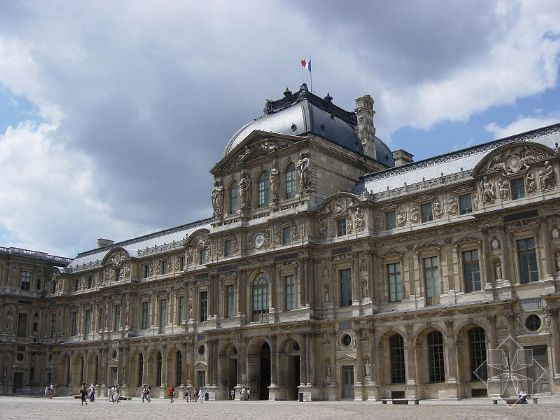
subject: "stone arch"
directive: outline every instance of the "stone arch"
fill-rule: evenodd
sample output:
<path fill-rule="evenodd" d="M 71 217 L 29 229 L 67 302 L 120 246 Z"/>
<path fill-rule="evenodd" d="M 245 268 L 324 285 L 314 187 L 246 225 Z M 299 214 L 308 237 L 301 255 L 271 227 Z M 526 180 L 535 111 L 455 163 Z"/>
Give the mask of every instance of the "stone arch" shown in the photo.
<path fill-rule="evenodd" d="M 229 399 L 232 390 L 234 390 L 240 383 L 240 364 L 238 348 L 234 342 L 228 340 L 220 344 L 218 351 L 218 365 L 217 369 L 219 388 L 217 397 L 220 399 Z"/>
<path fill-rule="evenodd" d="M 458 375 L 459 395 L 466 398 L 474 396 L 482 396 L 487 390 L 486 386 L 483 380 L 488 373 L 486 362 L 482 362 L 476 367 L 472 366 L 473 360 L 475 355 L 470 353 L 477 351 L 476 346 L 473 342 L 471 347 L 470 338 L 470 333 L 477 329 L 483 330 L 483 333 L 485 350 L 484 355 L 487 359 L 489 344 L 489 335 L 488 330 L 483 323 L 472 320 L 467 320 L 462 323 L 457 330 L 455 342 L 457 351 L 457 365 Z"/>
<path fill-rule="evenodd" d="M 448 374 L 447 370 L 449 366 L 446 349 L 446 335 L 444 330 L 437 324 L 429 324 L 416 332 L 413 343 L 415 352 L 417 373 L 417 384 L 430 384 L 437 387 L 435 384 L 444 384 Z M 431 373 L 435 378 L 433 381 L 430 377 Z M 439 371 L 438 366 L 441 366 L 442 372 Z M 433 397 L 428 395 L 424 395 L 421 397 Z M 427 392 L 426 387 L 420 387 Z M 443 373 L 443 378 L 440 377 Z"/>
<path fill-rule="evenodd" d="M 407 365 L 406 356 L 408 348 L 405 332 L 395 327 L 391 327 L 384 332 L 380 336 L 377 347 L 375 360 L 377 363 L 378 380 L 380 385 L 380 392 L 383 397 L 391 397 L 392 392 L 404 392 L 406 385 L 406 375 Z M 403 375 L 403 380 L 399 381 L 393 381 L 393 371 L 399 365 L 394 362 L 397 361 L 402 362 L 404 370 Z M 392 338 L 398 336 L 402 342 L 402 354 L 397 354 L 391 351 Z"/>
<path fill-rule="evenodd" d="M 256 399 L 267 400 L 269 396 L 268 389 L 271 383 L 272 364 L 271 356 L 272 342 L 270 337 L 254 337 L 247 343 L 247 370 L 248 386 L 251 391 L 251 398 Z"/>
<path fill-rule="evenodd" d="M 67 353 L 63 353 L 60 358 L 59 367 L 59 372 L 58 377 L 59 383 L 56 385 L 70 386 L 72 382 L 71 371 L 71 366 L 70 355 Z"/>
<path fill-rule="evenodd" d="M 87 376 L 86 380 L 87 384 L 92 383 L 95 385 L 99 384 L 100 373 L 100 369 L 98 352 L 95 351 L 88 355 L 87 362 Z"/>
<path fill-rule="evenodd" d="M 301 372 L 304 342 L 303 338 L 298 335 L 290 335 L 280 342 L 278 348 L 279 352 L 278 359 L 278 381 L 277 385 L 282 392 L 277 399 L 298 400 L 298 392 L 302 377 Z"/>

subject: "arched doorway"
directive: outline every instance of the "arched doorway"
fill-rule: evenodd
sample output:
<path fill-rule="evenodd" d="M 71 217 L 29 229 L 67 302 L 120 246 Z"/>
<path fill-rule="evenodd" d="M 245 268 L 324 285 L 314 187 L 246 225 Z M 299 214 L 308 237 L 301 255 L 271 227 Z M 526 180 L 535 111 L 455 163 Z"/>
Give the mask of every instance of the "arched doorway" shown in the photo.
<path fill-rule="evenodd" d="M 219 399 L 229 399 L 232 391 L 238 384 L 238 354 L 236 346 L 232 343 L 227 343 L 220 353 L 219 360 L 219 383 L 221 384 L 219 394 Z"/>
<path fill-rule="evenodd" d="M 260 373 L 259 400 L 269 400 L 269 387 L 271 383 L 271 360 L 270 356 L 271 354 L 269 345 L 266 341 L 261 347 L 260 358 Z"/>
<path fill-rule="evenodd" d="M 285 342 L 282 353 L 280 356 L 281 369 L 285 369 L 285 375 L 280 376 L 285 378 L 282 385 L 286 387 L 286 399 L 291 400 L 297 400 L 298 396 L 300 381 L 300 346 L 298 342 L 292 338 Z"/>

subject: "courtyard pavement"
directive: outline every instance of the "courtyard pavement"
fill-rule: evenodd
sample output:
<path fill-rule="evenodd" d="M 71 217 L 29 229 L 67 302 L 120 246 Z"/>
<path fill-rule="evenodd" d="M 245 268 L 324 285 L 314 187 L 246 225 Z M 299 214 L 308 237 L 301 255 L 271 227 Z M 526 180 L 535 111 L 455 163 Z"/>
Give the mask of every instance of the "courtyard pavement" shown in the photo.
<path fill-rule="evenodd" d="M 279 402 L 257 401 L 242 402 L 238 401 L 213 401 L 201 403 L 188 403 L 182 399 L 172 403 L 167 400 L 154 400 L 150 403 L 142 403 L 139 398 L 114 404 L 102 399 L 82 407 L 79 400 L 67 397 L 49 399 L 25 397 L 0 397 L 0 419 L 62 419 L 66 420 L 83 419 L 136 419 L 236 419 L 304 419 L 308 420 L 321 419 L 419 419 L 522 419 L 540 420 L 560 418 L 560 399 L 541 399 L 537 405 L 531 404 L 509 407 L 502 404 L 494 405 L 487 399 L 473 399 L 445 402 L 433 400 L 422 400 L 419 405 L 383 405 L 378 402 Z"/>

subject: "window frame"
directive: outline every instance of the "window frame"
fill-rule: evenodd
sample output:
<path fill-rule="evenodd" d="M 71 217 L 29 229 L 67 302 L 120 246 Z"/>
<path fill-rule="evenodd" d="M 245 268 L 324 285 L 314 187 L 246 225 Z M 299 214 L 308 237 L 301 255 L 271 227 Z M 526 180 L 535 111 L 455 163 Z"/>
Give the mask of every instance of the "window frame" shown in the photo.
<path fill-rule="evenodd" d="M 403 299 L 402 269 L 401 261 L 392 261 L 394 262 L 389 262 L 385 265 L 387 276 L 388 298 L 388 302 L 392 303 L 401 302 Z M 392 268 L 395 269 L 397 268 L 398 265 L 398 271 L 392 271 Z M 393 288 L 392 283 L 395 283 Z"/>
<path fill-rule="evenodd" d="M 231 215 L 236 213 L 239 209 L 239 188 L 238 184 L 236 180 L 233 180 L 230 184 L 228 192 L 229 203 L 228 212 Z"/>
<path fill-rule="evenodd" d="M 473 209 L 472 200 L 472 193 L 467 193 L 458 196 L 459 212 L 460 215 L 464 215 L 467 214 L 472 213 Z M 468 197 L 468 199 L 469 207 L 464 207 L 463 205 L 466 197 Z"/>
<path fill-rule="evenodd" d="M 338 270 L 339 289 L 340 293 L 340 298 L 339 302 L 341 307 L 352 306 L 353 297 L 352 272 L 352 268 L 343 268 Z"/>
<path fill-rule="evenodd" d="M 390 374 L 391 384 L 406 384 L 406 371 L 405 352 L 404 339 L 399 333 L 395 333 L 388 338 L 388 342 L 390 359 Z"/>
<path fill-rule="evenodd" d="M 22 270 L 21 272 L 20 279 L 20 289 L 26 291 L 30 290 L 31 284 L 31 276 L 32 278 L 31 272 L 26 270 Z"/>
<path fill-rule="evenodd" d="M 461 255 L 463 268 L 464 293 L 470 293 L 480 291 L 482 290 L 482 280 L 480 266 L 480 258 L 478 249 L 468 249 L 461 251 Z M 476 286 L 476 275 L 478 275 L 478 288 L 474 286 Z M 476 259 L 471 258 L 473 253 L 476 253 Z M 468 267 L 476 267 L 476 270 L 472 270 Z M 469 257 L 467 260 L 467 256 Z"/>
<path fill-rule="evenodd" d="M 426 344 L 428 356 L 428 367 L 429 383 L 441 383 L 445 382 L 445 356 L 443 335 L 440 331 L 434 330 L 426 334 Z"/>
<path fill-rule="evenodd" d="M 292 161 L 286 166 L 285 175 L 285 195 L 286 199 L 291 199 L 296 197 L 296 170 L 295 165 Z"/>
<path fill-rule="evenodd" d="M 348 221 L 346 217 L 336 218 L 336 231 L 337 237 L 342 237 L 347 235 L 348 233 Z"/>
<path fill-rule="evenodd" d="M 525 198 L 526 194 L 525 187 L 525 182 L 524 177 L 511 178 L 509 184 L 511 192 L 511 199 L 514 200 L 518 200 L 524 198 Z"/>
<path fill-rule="evenodd" d="M 537 245 L 534 237 L 526 237 L 524 238 L 518 238 L 516 241 L 519 275 L 519 284 L 527 284 L 539 281 L 539 273 L 537 249 Z M 527 244 L 529 241 L 532 242 L 532 248 L 521 249 L 521 244 Z M 534 263 L 534 267 L 530 266 Z"/>
<path fill-rule="evenodd" d="M 430 222 L 434 220 L 433 211 L 433 203 L 431 202 L 425 202 L 420 204 L 420 211 L 421 223 L 426 223 Z M 426 212 L 426 209 L 429 209 L 429 212 Z"/>
<path fill-rule="evenodd" d="M 199 322 L 206 322 L 208 319 L 208 290 L 204 290 L 199 292 Z"/>
<path fill-rule="evenodd" d="M 396 229 L 397 226 L 396 221 L 396 210 L 389 210 L 384 213 L 385 229 L 386 230 L 391 230 Z M 389 218 L 388 215 L 392 215 Z"/>
<path fill-rule="evenodd" d="M 470 328 L 467 332 L 467 343 L 469 354 L 470 381 L 475 381 L 486 380 L 488 376 L 487 366 L 485 362 L 487 361 L 486 335 L 485 331 L 482 327 L 477 326 Z M 480 336 L 480 331 L 483 334 Z"/>
<path fill-rule="evenodd" d="M 265 170 L 261 172 L 258 178 L 257 185 L 257 208 L 263 208 L 269 206 L 269 199 L 270 179 L 269 172 Z"/>
<path fill-rule="evenodd" d="M 231 239 L 225 239 L 224 242 L 224 249 L 223 256 L 225 257 L 229 257 L 233 255 L 233 240 Z"/>
<path fill-rule="evenodd" d="M 253 321 L 258 321 L 260 316 L 260 320 L 268 319 L 268 315 L 270 307 L 269 301 L 270 295 L 270 283 L 267 276 L 263 271 L 257 275 L 253 281 L 251 289 L 251 297 L 252 295 L 251 305 Z"/>
<path fill-rule="evenodd" d="M 293 274 L 289 274 L 284 276 L 283 275 L 284 295 L 284 311 L 290 311 L 296 309 L 297 305 L 296 306 L 297 289 L 295 275 Z"/>
<path fill-rule="evenodd" d="M 282 234 L 281 241 L 283 245 L 285 245 L 291 243 L 291 225 L 287 225 L 289 226 L 283 226 L 282 229 Z"/>
<path fill-rule="evenodd" d="M 422 262 L 422 266 L 424 279 L 425 305 L 428 306 L 440 304 L 441 286 L 441 274 L 440 259 L 439 255 L 434 255 L 436 256 L 423 257 Z M 428 290 L 432 288 L 431 296 L 428 295 Z M 429 288 L 429 281 L 433 282 Z M 433 265 L 434 261 L 436 261 L 437 265 Z M 432 275 L 436 272 L 436 276 Z M 430 264 L 426 265 L 428 261 Z"/>

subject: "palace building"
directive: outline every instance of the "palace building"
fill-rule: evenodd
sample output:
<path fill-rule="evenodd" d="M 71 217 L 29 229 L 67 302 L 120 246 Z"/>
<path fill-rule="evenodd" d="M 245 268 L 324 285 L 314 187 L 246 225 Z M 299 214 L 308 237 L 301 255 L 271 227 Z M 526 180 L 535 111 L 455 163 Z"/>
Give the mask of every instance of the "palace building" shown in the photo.
<path fill-rule="evenodd" d="M 369 95 L 358 98 L 353 113 L 334 105 L 332 97 L 319 98 L 303 85 L 295 94 L 286 89 L 281 99 L 267 102 L 262 116 L 239 129 L 227 143 L 222 159 L 213 167 L 212 217 L 117 243 L 100 239 L 98 248 L 83 252 L 72 260 L 11 248 L 0 248 L 0 393 L 34 392 L 52 381 L 58 395 L 77 393 L 81 382 L 96 383 L 102 396 L 110 385 L 119 384 L 123 395 L 138 396 L 143 383 L 151 386 L 155 397 L 165 398 L 165 388 L 172 385 L 180 392 L 191 386 L 205 386 L 211 399 L 226 399 L 233 388 L 238 399 L 241 387 L 250 387 L 252 399 L 285 400 L 377 400 L 390 397 L 456 399 L 516 392 L 501 388 L 498 350 L 502 349 L 531 394 L 560 394 L 559 292 L 560 288 L 560 154 L 560 123 L 417 162 L 404 150 L 391 151 L 375 134 L 373 101 Z"/>

